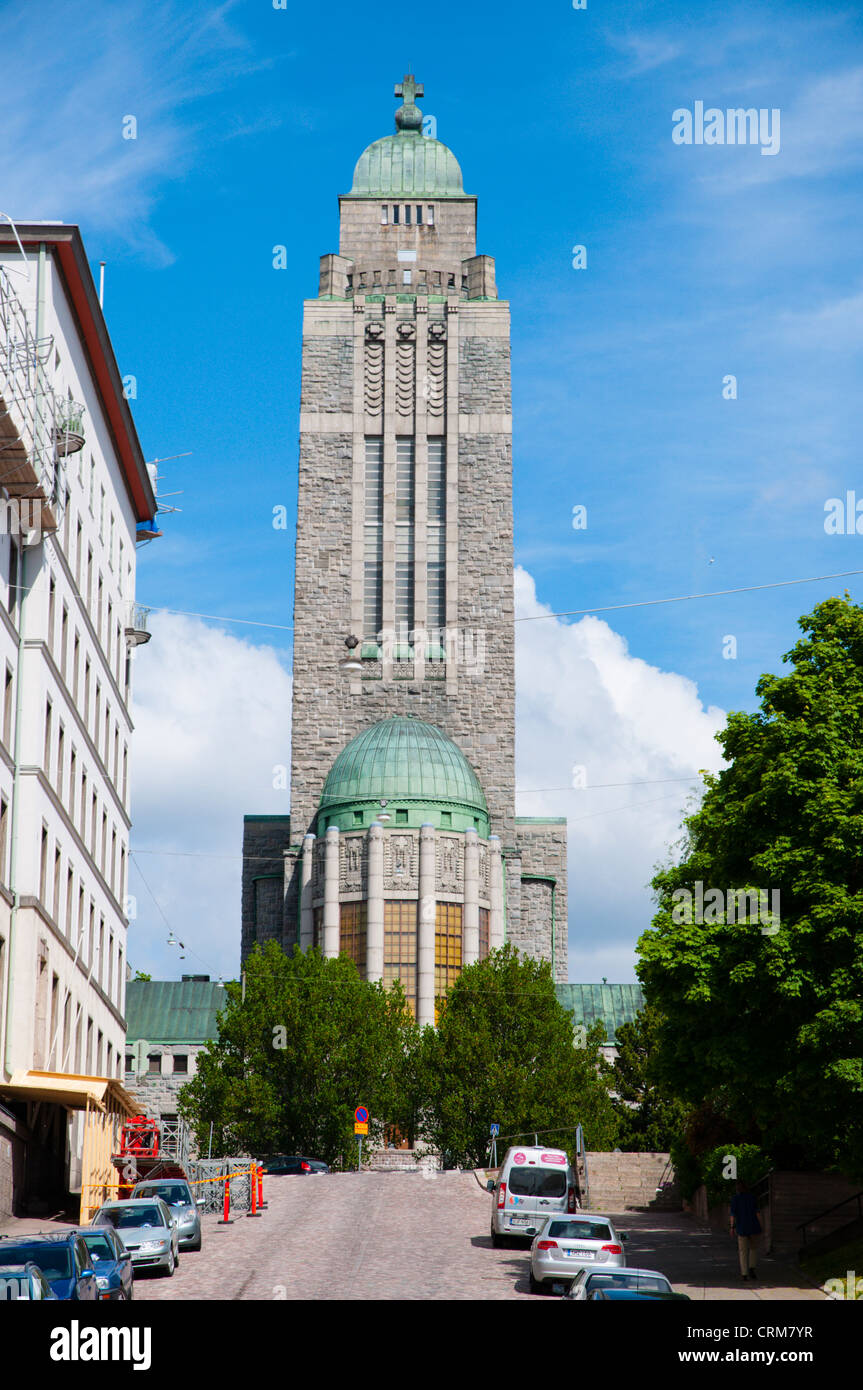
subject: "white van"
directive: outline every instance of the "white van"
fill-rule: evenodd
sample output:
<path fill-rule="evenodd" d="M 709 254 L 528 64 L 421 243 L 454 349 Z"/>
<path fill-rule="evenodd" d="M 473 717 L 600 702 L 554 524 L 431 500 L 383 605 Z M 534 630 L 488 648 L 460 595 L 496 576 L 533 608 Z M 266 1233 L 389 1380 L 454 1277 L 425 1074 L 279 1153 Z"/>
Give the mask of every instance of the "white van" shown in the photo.
<path fill-rule="evenodd" d="M 558 1213 L 574 1213 L 577 1209 L 577 1179 L 565 1151 L 537 1146 L 514 1146 L 508 1149 L 493 1187 L 491 1226 L 492 1245 L 501 1246 L 505 1237 L 523 1237 L 531 1240 L 547 1218 Z"/>

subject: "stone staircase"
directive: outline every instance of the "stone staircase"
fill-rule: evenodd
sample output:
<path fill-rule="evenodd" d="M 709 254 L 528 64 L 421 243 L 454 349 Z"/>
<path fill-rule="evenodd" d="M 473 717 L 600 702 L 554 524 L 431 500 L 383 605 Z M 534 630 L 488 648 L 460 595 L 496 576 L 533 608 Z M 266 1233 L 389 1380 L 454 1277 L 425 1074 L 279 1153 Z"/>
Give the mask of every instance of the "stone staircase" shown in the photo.
<path fill-rule="evenodd" d="M 638 1209 L 665 1210 L 680 1210 L 682 1205 L 678 1189 L 671 1170 L 666 1171 L 669 1159 L 668 1153 L 621 1153 L 587 1152 L 590 1202 L 586 1210 L 612 1213 Z M 657 1189 L 663 1179 L 666 1184 L 659 1193 Z"/>
<path fill-rule="evenodd" d="M 440 1171 L 440 1161 L 436 1155 L 411 1149 L 383 1149 L 374 1150 L 370 1157 L 369 1166 L 373 1171 L 399 1172 Z"/>

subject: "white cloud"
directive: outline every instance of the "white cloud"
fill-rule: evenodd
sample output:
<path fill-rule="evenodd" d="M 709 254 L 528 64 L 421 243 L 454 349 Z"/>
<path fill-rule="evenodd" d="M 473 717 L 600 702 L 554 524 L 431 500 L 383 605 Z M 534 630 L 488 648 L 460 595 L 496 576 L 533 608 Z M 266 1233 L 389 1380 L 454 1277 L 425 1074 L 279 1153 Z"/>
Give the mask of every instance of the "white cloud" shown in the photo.
<path fill-rule="evenodd" d="M 137 918 L 131 923 L 128 952 L 131 965 L 167 979 L 184 972 L 237 975 L 240 938 L 240 898 L 243 815 L 249 813 L 280 814 L 289 811 L 289 792 L 273 788 L 273 767 L 290 765 L 291 678 L 273 649 L 254 645 L 200 621 L 156 613 L 151 618 L 152 642 L 139 649 L 134 671 L 132 771 L 133 853 L 172 930 L 190 948 L 185 961 L 165 945 L 168 933 L 165 922 L 133 864 L 128 889 L 137 899 Z"/>
<path fill-rule="evenodd" d="M 712 735 L 725 723 L 723 710 L 703 707 L 694 682 L 676 673 L 663 671 L 630 654 L 624 639 L 599 618 L 589 616 L 569 625 L 554 619 L 520 622 L 516 626 L 517 784 L 519 788 L 566 788 L 517 797 L 518 815 L 566 815 L 569 822 L 570 977 L 578 979 L 634 979 L 634 941 L 649 924 L 653 911 L 649 880 L 678 837 L 682 815 L 700 780 L 690 774 L 722 766 L 721 752 Z M 516 614 L 520 619 L 551 611 L 537 600 L 534 580 L 525 570 L 515 569 Z M 586 788 L 572 790 L 572 770 L 578 764 L 586 769 Z"/>
<path fill-rule="evenodd" d="M 582 979 L 633 979 L 634 943 L 653 915 L 647 881 L 677 835 L 681 815 L 701 768 L 717 769 L 722 757 L 711 735 L 725 722 L 722 710 L 702 707 L 695 683 L 630 655 L 624 639 L 600 619 L 588 616 L 570 625 L 553 619 L 517 623 L 517 786 L 562 789 L 518 796 L 519 815 L 567 815 L 569 822 L 570 975 Z M 189 949 L 185 960 L 167 946 L 167 925 L 133 865 L 128 890 L 137 897 L 137 914 L 129 934 L 130 964 L 167 979 L 184 972 L 236 976 L 239 955 L 242 826 L 244 813 L 287 814 L 289 792 L 273 788 L 273 767 L 290 765 L 291 679 L 277 653 L 193 619 L 157 613 L 151 617 L 152 641 L 138 653 L 134 676 L 135 732 L 132 753 L 133 853 L 171 928 Z M 550 611 L 537 601 L 533 577 L 518 567 L 515 576 L 517 613 L 520 618 Z M 573 764 L 586 766 L 587 789 L 571 790 Z"/>

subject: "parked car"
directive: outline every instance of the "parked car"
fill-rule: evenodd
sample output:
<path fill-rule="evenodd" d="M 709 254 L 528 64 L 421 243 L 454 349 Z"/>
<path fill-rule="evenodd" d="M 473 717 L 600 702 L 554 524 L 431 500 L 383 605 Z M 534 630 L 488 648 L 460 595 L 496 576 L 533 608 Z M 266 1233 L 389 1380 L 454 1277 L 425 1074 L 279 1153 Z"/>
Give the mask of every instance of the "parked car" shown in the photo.
<path fill-rule="evenodd" d="M 628 1237 L 624 1234 L 618 1234 L 609 1217 L 580 1213 L 575 1216 L 552 1217 L 546 1220 L 531 1244 L 531 1257 L 530 1288 L 533 1293 L 542 1292 L 547 1283 L 568 1283 L 584 1268 L 626 1266 L 623 1243 Z"/>
<path fill-rule="evenodd" d="M 127 1301 L 133 1298 L 134 1271 L 131 1255 L 118 1234 L 110 1225 L 95 1229 L 91 1226 L 78 1231 L 87 1247 L 95 1270 L 100 1301 Z"/>
<path fill-rule="evenodd" d="M 160 1198 L 148 1199 L 128 1199 L 104 1203 L 92 1220 L 91 1227 L 109 1226 L 119 1233 L 124 1244 L 131 1256 L 134 1270 L 141 1268 L 159 1268 L 170 1278 L 179 1260 L 177 1220 Z"/>
<path fill-rule="evenodd" d="M 488 1189 L 494 1193 L 491 1218 L 491 1239 L 494 1247 L 499 1248 L 507 1238 L 533 1238 L 547 1217 L 556 1214 L 576 1213 L 577 1207 L 577 1178 L 565 1151 L 533 1146 L 514 1146 L 508 1149 L 496 1179 L 488 1182 Z"/>
<path fill-rule="evenodd" d="M 40 1270 L 59 1301 L 94 1301 L 99 1297 L 95 1271 L 86 1245 L 76 1231 L 69 1232 L 41 1233 L 19 1237 L 0 1237 L 0 1264 L 26 1264 L 32 1261 Z"/>
<path fill-rule="evenodd" d="M 689 1296 L 681 1293 L 658 1291 L 641 1291 L 633 1289 L 612 1289 L 598 1289 L 590 1294 L 588 1301 L 664 1301 L 683 1300 L 690 1301 Z"/>
<path fill-rule="evenodd" d="M 672 1287 L 666 1276 L 656 1271 L 629 1267 L 605 1270 L 593 1269 L 586 1267 L 578 1272 L 565 1297 L 575 1301 L 585 1301 L 598 1290 L 627 1289 L 643 1292 L 673 1292 Z"/>
<path fill-rule="evenodd" d="M 196 1201 L 188 1182 L 183 1179 L 140 1180 L 131 1193 L 132 1199 L 160 1197 L 178 1220 L 178 1249 L 183 1250 L 200 1251 L 202 1246 L 202 1226 L 199 1208 L 205 1204 L 203 1198 Z"/>
<path fill-rule="evenodd" d="M 302 1156 L 275 1155 L 261 1161 L 264 1173 L 274 1175 L 312 1175 L 330 1172 L 329 1165 L 322 1161 Z"/>
<path fill-rule="evenodd" d="M 52 1289 L 41 1269 L 31 1260 L 20 1263 L 0 1263 L 0 1301 L 57 1301 L 57 1296 Z"/>

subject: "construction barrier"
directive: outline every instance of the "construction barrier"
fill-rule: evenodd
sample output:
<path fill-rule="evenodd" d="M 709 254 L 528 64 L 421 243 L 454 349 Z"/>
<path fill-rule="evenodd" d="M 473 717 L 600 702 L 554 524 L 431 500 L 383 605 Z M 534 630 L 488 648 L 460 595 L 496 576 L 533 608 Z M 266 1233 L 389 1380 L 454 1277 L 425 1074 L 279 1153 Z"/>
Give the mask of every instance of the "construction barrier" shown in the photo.
<path fill-rule="evenodd" d="M 232 1197 L 234 1206 L 239 1210 L 251 1209 L 254 1184 L 255 1165 L 233 1169 L 228 1166 L 228 1160 L 203 1160 L 204 1163 L 217 1163 L 226 1170 L 212 1176 L 196 1177 L 189 1176 L 186 1180 L 192 1188 L 200 1187 L 204 1200 L 203 1212 L 218 1212 L 222 1204 L 222 1191 L 214 1185 L 224 1184 L 227 1179 L 234 1182 Z M 82 1224 L 88 1224 L 92 1217 L 106 1201 L 112 1200 L 120 1188 L 129 1188 L 129 1182 L 120 1180 L 116 1182 L 102 1182 L 83 1186 L 81 1201 L 81 1212 L 88 1214 Z M 98 1200 L 85 1200 L 85 1194 L 95 1190 L 101 1194 Z M 189 1165 L 193 1169 L 197 1167 L 197 1162 Z M 165 1178 L 160 1181 L 170 1182 L 171 1178 Z M 159 1182 L 159 1178 L 153 1178 L 152 1182 Z"/>

